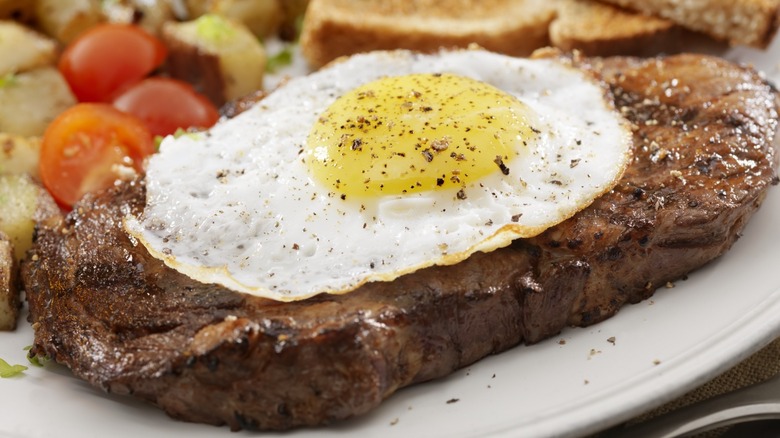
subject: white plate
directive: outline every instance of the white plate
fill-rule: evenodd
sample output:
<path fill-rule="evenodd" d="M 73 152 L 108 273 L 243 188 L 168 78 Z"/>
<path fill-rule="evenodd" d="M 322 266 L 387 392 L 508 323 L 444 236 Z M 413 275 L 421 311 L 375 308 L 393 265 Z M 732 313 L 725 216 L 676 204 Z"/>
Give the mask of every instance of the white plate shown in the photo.
<path fill-rule="evenodd" d="M 780 187 L 775 187 L 732 250 L 720 259 L 668 289 L 660 289 L 652 299 L 623 309 L 612 319 L 589 328 L 565 330 L 560 336 L 533 346 L 521 347 L 486 359 L 447 378 L 399 391 L 379 408 L 366 416 L 324 428 L 280 434 L 268 433 L 262 437 L 373 437 L 581 436 L 608 427 L 669 400 L 713 377 L 780 335 Z M 30 367 L 22 376 L 0 380 L 0 437 L 86 436 L 137 437 L 149 436 L 232 437 L 254 434 L 246 432 L 232 434 L 228 429 L 173 421 L 157 409 L 132 399 L 103 394 L 70 375 L 66 368 L 50 364 L 43 368 Z M 28 365 L 23 348 L 32 343 L 32 329 L 25 323 L 15 333 L 0 333 L 0 357 L 9 362 Z M 731 60 L 752 62 L 771 76 L 780 77 L 773 60 L 780 58 L 780 42 L 766 52 L 738 49 L 723 54 Z"/>

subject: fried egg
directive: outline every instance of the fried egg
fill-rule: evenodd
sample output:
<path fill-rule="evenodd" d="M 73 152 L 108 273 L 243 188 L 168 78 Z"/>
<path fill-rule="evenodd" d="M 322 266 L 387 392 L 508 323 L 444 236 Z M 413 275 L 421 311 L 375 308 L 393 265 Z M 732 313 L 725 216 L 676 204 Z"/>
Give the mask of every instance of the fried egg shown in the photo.
<path fill-rule="evenodd" d="M 347 293 L 370 281 L 387 281 L 429 266 L 456 264 L 478 251 L 491 251 L 508 245 L 515 239 L 533 236 L 577 213 L 615 185 L 630 161 L 631 131 L 607 98 L 604 86 L 579 69 L 557 59 L 518 59 L 475 49 L 423 55 L 404 51 L 378 52 L 353 56 L 314 73 L 288 82 L 249 110 L 202 133 L 166 138 L 146 166 L 146 205 L 142 215 L 125 219 L 126 230 L 165 264 L 203 283 L 216 283 L 237 291 L 280 301 L 300 300 L 321 293 Z"/>

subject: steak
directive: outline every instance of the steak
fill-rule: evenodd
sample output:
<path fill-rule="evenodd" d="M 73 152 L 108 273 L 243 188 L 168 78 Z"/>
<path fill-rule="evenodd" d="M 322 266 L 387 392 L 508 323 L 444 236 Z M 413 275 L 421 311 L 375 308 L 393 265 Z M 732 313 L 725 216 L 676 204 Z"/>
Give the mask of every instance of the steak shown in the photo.
<path fill-rule="evenodd" d="M 165 266 L 123 232 L 122 217 L 140 213 L 146 201 L 143 180 L 135 180 L 84 198 L 67 217 L 52 217 L 39 224 L 34 247 L 22 269 L 35 337 L 33 354 L 50 356 L 99 389 L 146 399 L 177 419 L 249 429 L 282 429 L 326 424 L 370 411 L 401 387 L 444 376 L 479 359 L 523 343 L 534 343 L 558 333 L 567 326 L 588 326 L 609 317 L 625 304 L 647 299 L 660 286 L 676 280 L 722 254 L 735 242 L 749 218 L 759 207 L 769 186 L 777 183 L 774 145 L 778 118 L 776 92 L 755 70 L 697 54 L 645 60 L 622 58 L 568 60 L 603 77 L 618 108 L 633 125 L 635 156 L 619 185 L 576 216 L 534 238 L 518 240 L 508 247 L 475 255 L 456 265 L 430 267 L 390 282 L 369 283 L 346 295 L 320 295 L 300 302 L 282 303 L 238 293 L 213 284 L 201 284 Z"/>

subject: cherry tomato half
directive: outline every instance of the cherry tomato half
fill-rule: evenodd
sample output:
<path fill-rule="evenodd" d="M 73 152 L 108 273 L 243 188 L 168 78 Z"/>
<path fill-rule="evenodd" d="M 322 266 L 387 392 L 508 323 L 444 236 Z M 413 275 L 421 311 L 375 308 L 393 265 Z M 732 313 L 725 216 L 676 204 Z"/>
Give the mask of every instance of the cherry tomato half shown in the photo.
<path fill-rule="evenodd" d="M 78 104 L 62 113 L 50 124 L 44 134 L 42 142 L 39 168 L 42 182 L 58 202 L 65 207 L 70 207 L 87 192 L 109 187 L 116 181 L 122 168 L 132 167 L 137 171 L 141 170 L 143 158 L 153 153 L 155 149 L 152 135 L 141 121 L 106 104 Z"/>
<path fill-rule="evenodd" d="M 109 102 L 117 93 L 142 79 L 162 64 L 167 54 L 167 49 L 163 43 L 137 26 L 118 24 L 101 24 L 85 32 L 66 48 L 59 61 L 59 69 L 67 81 L 78 100 L 82 102 Z"/>
<path fill-rule="evenodd" d="M 132 86 L 114 100 L 113 104 L 116 108 L 133 115 L 145 122 L 153 135 L 159 135 L 163 136 L 175 133 L 178 128 L 207 128 L 213 125 L 219 118 L 218 110 L 206 97 L 196 92 L 192 86 L 187 83 L 173 79 L 158 77 L 150 77 Z"/>

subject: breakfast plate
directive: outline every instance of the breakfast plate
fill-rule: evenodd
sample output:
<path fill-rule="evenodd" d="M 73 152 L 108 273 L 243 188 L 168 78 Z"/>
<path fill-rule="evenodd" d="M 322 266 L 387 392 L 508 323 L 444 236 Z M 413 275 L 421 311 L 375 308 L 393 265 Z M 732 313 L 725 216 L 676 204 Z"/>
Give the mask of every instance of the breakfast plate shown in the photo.
<path fill-rule="evenodd" d="M 780 188 L 775 186 L 730 252 L 684 279 L 661 289 L 650 299 L 624 308 L 613 318 L 588 328 L 568 329 L 555 337 L 531 346 L 522 346 L 485 359 L 445 378 L 398 391 L 376 410 L 362 417 L 316 429 L 302 429 L 284 433 L 263 433 L 262 437 L 382 437 L 583 436 L 616 424 L 671 399 L 713 377 L 780 335 L 780 278 L 775 269 L 780 256 Z M 49 362 L 40 368 L 27 362 L 25 347 L 32 343 L 32 328 L 23 320 L 17 332 L 0 334 L 0 357 L 9 363 L 26 365 L 28 369 L 20 375 L 0 380 L 0 437 L 33 437 L 54 435 L 64 437 L 97 436 L 128 437 L 149 436 L 226 437 L 258 435 L 250 432 L 232 433 L 227 429 L 170 420 L 162 411 L 134 399 L 102 393 L 71 375 L 67 368 Z M 737 48 L 720 53 L 729 60 L 752 63 L 774 80 L 780 79 L 780 71 L 773 60 L 780 59 L 780 40 L 765 52 Z"/>

